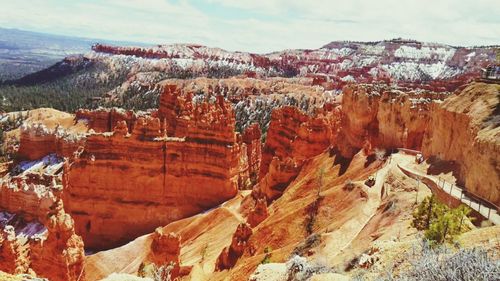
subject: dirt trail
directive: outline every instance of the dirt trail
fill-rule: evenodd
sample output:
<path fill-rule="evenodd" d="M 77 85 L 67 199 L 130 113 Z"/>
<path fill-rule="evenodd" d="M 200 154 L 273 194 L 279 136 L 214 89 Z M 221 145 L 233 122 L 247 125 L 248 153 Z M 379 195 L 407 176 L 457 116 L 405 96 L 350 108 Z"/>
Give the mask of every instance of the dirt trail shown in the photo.
<path fill-rule="evenodd" d="M 352 243 L 369 223 L 376 214 L 382 202 L 381 194 L 383 186 L 386 181 L 388 173 L 391 169 L 396 168 L 399 163 L 407 163 L 413 160 L 415 157 L 402 153 L 401 153 L 391 155 L 391 158 L 386 161 L 381 169 L 376 172 L 376 181 L 374 186 L 367 189 L 368 197 L 368 201 L 363 208 L 362 214 L 356 218 L 350 220 L 338 229 L 334 231 L 324 235 L 325 243 L 325 247 L 320 251 L 331 260 L 343 253 L 350 247 Z"/>
<path fill-rule="evenodd" d="M 397 165 L 404 173 L 413 178 L 417 179 L 421 179 L 423 183 L 427 185 L 431 190 L 435 190 L 437 188 L 449 195 L 452 198 L 459 201 L 468 206 L 496 225 L 500 225 L 500 216 L 497 210 L 492 208 L 487 207 L 470 198 L 464 193 L 463 194 L 463 189 L 455 185 L 442 181 L 438 177 L 421 173 L 409 168 L 404 165 Z"/>

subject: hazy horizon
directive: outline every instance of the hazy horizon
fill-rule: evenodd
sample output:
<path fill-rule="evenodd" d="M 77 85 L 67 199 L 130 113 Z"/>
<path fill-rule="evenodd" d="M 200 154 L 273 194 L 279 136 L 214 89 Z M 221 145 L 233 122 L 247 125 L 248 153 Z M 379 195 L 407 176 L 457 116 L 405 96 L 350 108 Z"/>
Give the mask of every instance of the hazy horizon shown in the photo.
<path fill-rule="evenodd" d="M 372 1 L 356 0 L 348 2 L 319 0 L 307 1 L 289 0 L 260 1 L 232 0 L 147 0 L 143 1 L 123 0 L 62 1 L 58 0 L 16 2 L 0 0 L 3 8 L 0 12 L 0 27 L 66 36 L 150 44 L 190 43 L 222 48 L 231 51 L 266 53 L 288 49 L 316 49 L 332 41 L 377 41 L 401 38 L 459 46 L 490 45 L 500 45 L 500 5 L 495 0 L 463 1 L 444 0 L 432 1 L 398 1 L 392 0 Z"/>

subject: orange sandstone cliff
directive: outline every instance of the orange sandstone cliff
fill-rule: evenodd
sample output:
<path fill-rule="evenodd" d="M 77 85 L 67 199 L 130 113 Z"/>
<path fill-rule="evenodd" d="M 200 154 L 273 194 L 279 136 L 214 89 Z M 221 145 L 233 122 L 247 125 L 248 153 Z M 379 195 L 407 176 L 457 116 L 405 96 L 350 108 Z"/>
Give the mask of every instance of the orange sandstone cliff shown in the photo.
<path fill-rule="evenodd" d="M 423 137 L 429 125 L 431 114 L 431 105 L 433 101 L 442 99 L 448 95 L 444 93 L 435 93 L 423 91 L 404 91 L 392 89 L 386 86 L 374 85 L 358 85 L 352 84 L 343 88 L 341 128 L 339 133 L 337 146 L 343 157 L 350 158 L 362 148 L 370 150 L 376 148 L 387 149 L 400 148 L 421 149 Z"/>
<path fill-rule="evenodd" d="M 77 232 L 82 235 L 88 248 L 108 248 L 122 244 L 142 234 L 149 233 L 157 227 L 200 212 L 215 206 L 234 196 L 249 178 L 248 154 L 253 158 L 252 169 L 256 169 L 259 148 L 253 140 L 260 138 L 258 134 L 246 137 L 244 143 L 234 129 L 235 125 L 234 113 L 230 105 L 219 96 L 214 102 L 207 101 L 199 103 L 193 102 L 189 93 L 183 93 L 174 86 L 166 86 L 160 100 L 161 104 L 158 112 L 149 116 L 133 117 L 130 126 L 125 119 L 117 121 L 112 132 L 96 133 L 88 135 L 83 151 L 68 164 L 64 174 L 65 203 L 67 210 L 75 219 Z M 248 146 L 253 152 L 248 153 Z M 89 124 L 97 124 L 94 120 Z"/>
<path fill-rule="evenodd" d="M 436 156 L 442 160 L 453 161 L 460 166 L 456 173 L 458 177 L 460 186 L 465 186 L 466 190 L 474 195 L 494 204 L 500 207 L 500 122 L 499 118 L 500 90 L 499 84 L 472 83 L 461 91 L 439 103 L 433 105 L 433 113 L 428 131 L 425 135 L 423 147 L 425 157 Z"/>
<path fill-rule="evenodd" d="M 265 143 L 262 154 L 262 158 L 260 170 L 260 180 L 257 190 L 269 200 L 275 199 L 280 196 L 284 189 L 297 175 L 302 165 L 304 160 L 319 154 L 335 143 L 337 134 L 339 119 L 340 121 L 338 108 L 326 106 L 312 116 L 307 115 L 295 107 L 285 106 L 273 111 Z"/>

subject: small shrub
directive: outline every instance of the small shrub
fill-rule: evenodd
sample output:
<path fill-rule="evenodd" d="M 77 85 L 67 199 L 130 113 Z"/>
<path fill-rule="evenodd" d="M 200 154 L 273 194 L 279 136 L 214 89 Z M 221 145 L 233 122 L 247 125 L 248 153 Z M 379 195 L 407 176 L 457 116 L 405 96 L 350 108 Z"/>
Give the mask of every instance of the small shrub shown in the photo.
<path fill-rule="evenodd" d="M 272 255 L 271 252 L 272 252 L 272 248 L 268 246 L 267 247 L 266 246 L 264 250 L 265 256 L 264 258 L 261 262 L 261 264 L 266 264 L 271 262 L 270 259 Z"/>
<path fill-rule="evenodd" d="M 344 185 L 343 190 L 347 191 L 351 191 L 355 188 L 355 184 L 350 180 L 347 180 Z"/>
<path fill-rule="evenodd" d="M 137 274 L 140 277 L 147 278 L 147 277 L 151 278 L 155 281 L 170 281 L 172 280 L 171 276 L 171 272 L 173 269 L 175 265 L 176 264 L 172 262 L 167 265 L 163 265 L 159 266 L 153 263 L 149 263 L 147 264 L 143 262 L 139 266 Z"/>
<path fill-rule="evenodd" d="M 175 263 L 172 262 L 167 265 L 163 265 L 159 266 L 154 265 L 153 274 L 153 280 L 156 281 L 170 281 L 172 280 L 171 275 L 171 271 L 173 270 Z"/>
<path fill-rule="evenodd" d="M 314 231 L 314 225 L 316 221 L 316 217 L 318 213 L 319 207 L 323 198 L 324 197 L 317 197 L 311 204 L 307 206 L 306 211 L 306 218 L 304 223 L 306 232 L 308 236 L 312 234 Z"/>
<path fill-rule="evenodd" d="M 310 249 L 319 245 L 321 241 L 321 237 L 319 234 L 315 233 L 306 238 L 306 240 L 297 246 L 292 253 L 292 255 L 296 255 L 300 256 L 305 255 Z"/>
<path fill-rule="evenodd" d="M 466 281 L 479 280 L 489 281 L 500 280 L 500 261 L 496 260 L 492 260 L 484 249 L 477 248 L 469 249 L 461 249 L 455 253 L 450 253 L 449 249 L 445 247 L 433 247 L 428 243 L 424 243 L 420 255 L 417 259 L 413 259 L 412 266 L 408 271 L 402 273 L 396 280 L 413 280 L 417 281 L 446 280 Z"/>
<path fill-rule="evenodd" d="M 447 208 L 445 205 L 438 203 L 434 195 L 425 198 L 419 205 L 413 214 L 412 226 L 419 230 L 425 230 L 430 227 L 430 223 L 443 213 L 445 208 Z"/>
<path fill-rule="evenodd" d="M 415 246 L 411 252 L 410 250 L 405 260 L 409 260 L 410 266 L 405 266 L 403 271 L 396 273 L 394 271 L 395 267 L 389 267 L 385 273 L 374 280 L 387 281 L 485 281 L 493 281 L 500 280 L 500 261 L 489 256 L 486 250 L 481 248 L 463 249 L 459 249 L 455 251 L 443 245 L 436 247 L 432 245 L 429 241 L 423 240 L 419 246 Z M 371 280 L 374 278 L 365 278 L 366 271 L 360 271 L 352 279 L 358 281 Z"/>
<path fill-rule="evenodd" d="M 468 219 L 467 215 L 471 212 L 468 207 L 461 205 L 460 207 L 453 209 L 448 208 L 447 206 L 437 201 L 433 195 L 424 199 L 413 214 L 413 218 L 412 225 L 419 230 L 425 230 L 425 237 L 433 243 L 440 244 L 446 242 L 452 242 L 457 235 L 469 230 L 464 222 Z"/>
<path fill-rule="evenodd" d="M 332 272 L 333 270 L 325 266 L 314 264 L 309 263 L 306 258 L 296 255 L 294 255 L 291 259 L 287 261 L 286 265 L 287 267 L 287 281 L 304 281 L 308 279 L 315 274 L 326 273 Z"/>
<path fill-rule="evenodd" d="M 208 246 L 209 246 L 207 242 L 203 247 L 201 251 L 201 262 L 204 262 L 206 257 L 206 254 L 208 250 Z"/>

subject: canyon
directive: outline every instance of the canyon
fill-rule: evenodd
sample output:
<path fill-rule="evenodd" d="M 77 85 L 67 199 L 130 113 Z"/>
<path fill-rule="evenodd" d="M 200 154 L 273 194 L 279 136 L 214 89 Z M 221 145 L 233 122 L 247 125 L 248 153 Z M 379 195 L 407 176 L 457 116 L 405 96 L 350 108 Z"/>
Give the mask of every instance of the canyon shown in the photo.
<path fill-rule="evenodd" d="M 215 103 L 202 102 L 198 104 L 193 102 L 189 93 L 184 94 L 173 85 L 168 85 L 161 97 L 160 106 L 158 112 L 151 112 L 150 116 L 119 115 L 113 110 L 106 113 L 99 111 L 90 113 L 89 125 L 90 129 L 100 133 L 92 133 L 87 136 L 84 148 L 65 169 L 63 180 L 68 212 L 75 217 L 77 230 L 83 237 L 88 247 L 98 249 L 114 247 L 140 235 L 153 231 L 157 227 L 198 213 L 218 205 L 236 195 L 238 189 L 243 189 L 248 182 L 250 174 L 255 167 L 255 163 L 249 163 L 248 154 L 256 160 L 259 147 L 251 144 L 256 139 L 260 141 L 260 135 L 246 134 L 245 142 L 234 130 L 235 122 L 233 109 L 218 95 Z M 77 119 L 84 115 L 77 114 Z"/>
<path fill-rule="evenodd" d="M 497 212 L 500 204 L 500 124 L 499 120 L 500 88 L 498 81 L 478 80 L 479 70 L 494 56 L 489 48 L 457 48 L 443 45 L 392 40 L 371 43 L 333 42 L 317 50 L 294 50 L 262 55 L 228 52 L 220 49 L 191 45 L 177 45 L 142 48 L 95 45 L 88 59 L 112 62 L 130 60 L 136 69 L 120 87 L 102 95 L 98 102 L 107 107 L 85 108 L 69 113 L 46 108 L 7 114 L 0 121 L 5 123 L 19 115 L 22 122 L 4 133 L 7 141 L 1 145 L 15 151 L 0 167 L 0 270 L 13 275 L 26 274 L 52 280 L 112 280 L 113 275 L 147 279 L 161 271 L 174 280 L 291 280 L 290 266 L 297 263 L 316 272 L 306 280 L 330 280 L 334 278 L 353 278 L 362 273 L 370 280 L 378 278 L 390 267 L 400 274 L 410 266 L 402 255 L 421 240 L 422 232 L 412 226 L 413 212 L 424 199 L 436 191 L 406 174 L 412 169 L 443 179 L 463 189 L 465 194 Z M 482 247 L 491 252 L 499 250 L 492 240 L 500 231 L 486 216 L 479 221 L 465 222 L 471 230 L 458 237 L 465 247 Z M 205 77 L 156 79 L 149 71 L 170 73 L 179 68 L 206 74 L 214 66 L 242 70 L 240 74 L 227 78 Z M 147 108 L 125 109 L 113 105 L 145 97 L 155 101 Z M 130 96 L 128 90 L 137 83 L 142 93 Z M 446 202 L 445 189 L 437 198 Z"/>

